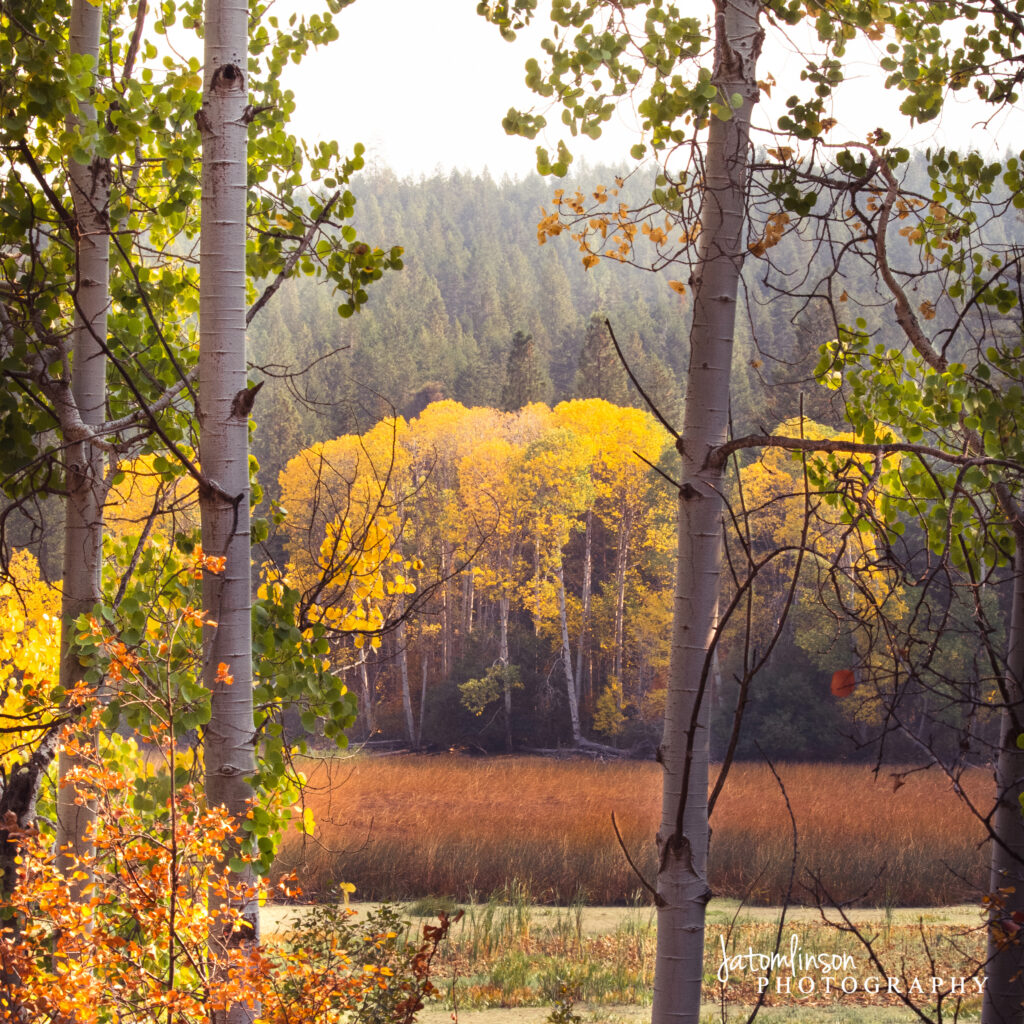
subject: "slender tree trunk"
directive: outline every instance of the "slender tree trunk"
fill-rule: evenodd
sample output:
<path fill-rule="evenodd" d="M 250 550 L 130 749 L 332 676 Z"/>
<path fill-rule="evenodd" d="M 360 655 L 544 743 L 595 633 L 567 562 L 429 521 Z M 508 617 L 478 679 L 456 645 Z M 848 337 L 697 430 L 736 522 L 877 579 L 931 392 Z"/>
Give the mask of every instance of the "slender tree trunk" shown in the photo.
<path fill-rule="evenodd" d="M 564 576 L 561 560 L 559 559 L 556 572 L 559 615 L 562 644 L 562 655 L 570 717 L 570 722 L 574 746 L 581 746 L 582 737 L 576 687 L 574 679 L 567 621 Z"/>
<path fill-rule="evenodd" d="M 105 418 L 107 309 L 109 304 L 109 162 L 97 156 L 88 166 L 72 161 L 69 166 L 70 189 L 78 235 L 76 240 L 77 284 L 74 294 L 75 312 L 72 364 L 72 395 L 83 424 L 92 428 L 102 424 Z M 88 441 L 76 441 L 66 448 L 66 512 L 64 533 L 60 683 L 68 690 L 81 680 L 81 668 L 69 644 L 76 619 L 102 600 L 101 568 L 106 490 L 103 453 Z M 57 867 L 67 874 L 78 858 L 89 851 L 86 834 L 95 813 L 90 803 L 77 803 L 74 786 L 59 788 L 57 798 Z M 103 8 L 85 0 L 76 0 L 71 9 L 70 54 L 90 56 L 97 71 Z M 64 778 L 77 761 L 61 750 L 57 776 Z M 91 103 L 80 105 L 80 122 L 94 122 L 96 113 Z M 88 878 L 72 883 L 73 891 L 81 892 Z M 69 118 L 69 128 L 79 121 Z"/>
<path fill-rule="evenodd" d="M 452 627 L 449 592 L 450 582 L 447 577 L 449 572 L 450 558 L 447 547 L 442 540 L 441 561 L 441 576 L 442 628 L 441 661 L 442 678 L 447 679 L 450 673 L 452 643 L 451 638 Z"/>
<path fill-rule="evenodd" d="M 616 556 L 616 587 L 614 617 L 614 673 L 617 681 L 622 684 L 623 649 L 624 643 L 624 610 L 628 553 L 631 528 L 631 517 L 626 513 L 620 526 Z"/>
<path fill-rule="evenodd" d="M 404 621 L 399 623 L 395 631 L 403 707 L 406 726 L 407 736 L 411 747 L 416 748 L 417 744 L 415 722 L 411 700 L 411 693 L 409 681 L 408 656 L 406 641 L 406 630 Z"/>
<path fill-rule="evenodd" d="M 534 538 L 533 553 L 533 577 L 535 581 L 540 582 L 540 536 Z M 533 621 L 535 636 L 539 636 L 539 629 L 541 618 L 541 604 L 540 589 L 538 585 L 535 591 L 535 605 Z"/>
<path fill-rule="evenodd" d="M 362 700 L 364 727 L 367 740 L 375 733 L 376 727 L 373 703 L 373 693 L 369 677 L 367 661 L 367 650 L 364 646 L 360 653 L 359 665 L 361 686 L 363 701 Z"/>
<path fill-rule="evenodd" d="M 202 134 L 202 200 L 201 207 L 199 400 L 200 456 L 203 473 L 214 485 L 200 488 L 203 552 L 227 558 L 222 574 L 203 574 L 203 607 L 215 625 L 204 626 L 203 677 L 211 695 L 211 718 L 204 737 L 206 795 L 210 806 L 224 806 L 239 823 L 244 820 L 252 797 L 255 766 L 251 642 L 251 557 L 249 487 L 246 346 L 246 267 L 248 6 L 238 0 L 205 0 L 204 102 L 197 118 Z M 224 940 L 222 926 L 215 925 L 210 949 L 216 961 L 224 944 L 259 940 L 259 907 L 254 895 L 236 906 L 247 926 Z M 212 1016 L 216 1024 L 253 1020 L 253 1011 L 239 1004 Z M 252 872 L 234 874 L 234 884 L 254 883 Z M 222 905 L 224 899 L 211 889 L 211 907 Z"/>
<path fill-rule="evenodd" d="M 499 663 L 505 669 L 509 664 L 508 630 L 510 609 L 510 597 L 504 593 L 499 599 Z M 511 681 L 506 673 L 503 679 L 503 690 L 506 750 L 512 752 L 512 735 L 511 731 L 512 711 L 512 688 Z"/>
<path fill-rule="evenodd" d="M 679 447 L 682 465 L 678 512 L 678 558 L 665 729 L 660 751 L 663 767 L 662 819 L 658 835 L 658 932 L 652 1023 L 699 1022 L 702 981 L 705 909 L 711 894 L 706 875 L 709 836 L 707 815 L 708 743 L 706 684 L 708 653 L 716 621 L 722 558 L 722 472 L 705 467 L 708 454 L 726 439 L 737 290 L 742 263 L 750 116 L 757 95 L 756 66 L 763 35 L 758 23 L 761 6 L 758 0 L 716 0 L 714 83 L 723 102 L 739 93 L 742 102 L 727 122 L 711 117 L 706 158 L 699 259 L 693 278 L 694 308 L 683 434 Z"/>
<path fill-rule="evenodd" d="M 463 634 L 466 639 L 471 635 L 473 627 L 474 617 L 475 579 L 474 573 L 472 569 L 468 569 L 465 574 L 464 595 L 464 625 Z"/>
<path fill-rule="evenodd" d="M 998 802 L 992 825 L 999 842 L 992 841 L 990 891 L 1001 896 L 992 909 L 982 1015 L 982 1024 L 1020 1024 L 1024 1019 L 1024 947 L 1018 934 L 1010 935 L 1007 928 L 998 924 L 999 919 L 1011 919 L 1015 913 L 1024 913 L 1024 817 L 1021 800 L 1024 793 L 1024 751 L 1017 744 L 1024 707 L 1024 528 L 1016 528 L 1016 553 L 1011 618 L 1005 676 L 1005 683 L 1009 704 L 1002 712 L 1000 743 L 996 768 L 996 787 Z"/>
<path fill-rule="evenodd" d="M 581 623 L 578 644 L 574 679 L 576 688 L 577 702 L 581 701 L 582 695 L 583 659 L 589 622 L 592 573 L 592 554 L 593 510 L 588 508 L 585 520 L 585 535 L 583 577 L 581 593 Z"/>
<path fill-rule="evenodd" d="M 425 710 L 427 699 L 427 684 L 428 678 L 429 656 L 425 651 L 422 657 L 421 684 L 421 697 L 419 709 L 417 734 L 415 745 L 418 750 L 423 744 L 423 730 L 424 726 Z"/>

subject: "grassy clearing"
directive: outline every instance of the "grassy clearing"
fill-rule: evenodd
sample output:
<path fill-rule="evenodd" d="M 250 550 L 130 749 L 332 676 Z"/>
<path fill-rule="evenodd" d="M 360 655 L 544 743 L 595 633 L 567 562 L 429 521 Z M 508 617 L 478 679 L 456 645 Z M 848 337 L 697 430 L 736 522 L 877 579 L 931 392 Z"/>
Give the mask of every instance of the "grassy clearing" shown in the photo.
<path fill-rule="evenodd" d="M 354 883 L 361 898 L 406 900 L 438 893 L 468 903 L 502 893 L 523 893 L 531 902 L 629 904 L 639 887 L 617 845 L 611 826 L 612 811 L 635 859 L 649 878 L 655 873 L 654 842 L 659 802 L 659 766 L 652 763 L 601 764 L 522 757 L 475 759 L 460 756 L 408 756 L 310 761 L 308 800 L 319 824 L 315 841 L 292 837 L 284 846 L 278 865 L 298 872 L 306 893 L 329 893 L 343 880 Z M 812 903 L 816 893 L 874 906 L 939 906 L 977 899 L 987 879 L 983 834 L 945 778 L 933 773 L 914 773 L 896 790 L 887 774 L 876 779 L 866 767 L 798 765 L 779 766 L 799 831 L 796 902 Z M 783 903 L 793 854 L 790 826 L 782 795 L 767 769 L 758 765 L 736 765 L 714 815 L 710 878 L 715 893 L 769 906 Z M 965 781 L 972 798 L 982 807 L 991 782 L 981 770 Z"/>
<path fill-rule="evenodd" d="M 759 1012 L 757 1020 L 764 1024 L 841 1024 L 915 1024 L 921 1020 L 908 1009 L 865 1007 L 817 1007 L 809 1009 L 797 1007 L 765 1007 Z M 458 1024 L 541 1024 L 547 1019 L 543 1009 L 518 1007 L 478 1011 L 458 1012 Z M 585 1007 L 576 1008 L 584 1024 L 644 1024 L 650 1020 L 650 1009 L 645 1007 L 611 1006 Z M 749 1008 L 723 1008 L 708 1004 L 703 1007 L 700 1024 L 745 1024 L 749 1016 Z M 417 1017 L 418 1024 L 452 1024 L 451 1010 L 435 1007 L 424 1010 Z"/>
<path fill-rule="evenodd" d="M 438 1024 L 456 1008 L 461 1024 L 516 1024 L 544 1019 L 565 985 L 585 1021 L 631 1024 L 644 1018 L 650 1003 L 655 949 L 654 913 L 649 907 L 537 907 L 515 899 L 468 906 L 443 949 L 435 979 L 447 998 L 423 1017 L 424 1024 Z M 800 996 L 792 979 L 789 993 L 771 991 L 762 1019 L 774 1023 L 818 1021 L 855 1024 L 913 1020 L 894 994 L 864 992 L 865 981 L 878 974 L 859 940 L 823 922 L 818 914 L 805 909 L 789 913 L 783 928 L 784 948 L 796 936 L 802 953 L 849 958 L 842 975 L 857 980 L 857 992 L 824 991 L 827 972 L 815 968 L 800 974 L 815 981 L 814 992 Z M 919 976 L 926 991 L 921 1005 L 934 1008 L 936 1000 L 928 993 L 930 977 L 960 977 L 970 973 L 970 963 L 983 955 L 984 933 L 978 908 L 963 907 L 946 910 L 861 910 L 854 915 L 881 961 L 907 987 Z M 779 908 L 739 908 L 735 902 L 716 900 L 709 907 L 705 967 L 706 1020 L 743 1021 L 757 997 L 757 974 L 736 969 L 723 987 L 717 980 L 723 943 L 731 956 L 749 950 L 768 954 L 775 948 Z M 977 995 L 962 1002 L 959 1019 L 976 1019 L 981 1006 Z M 412 917 L 412 931 L 418 933 L 421 920 Z M 291 912 L 277 909 L 277 923 Z"/>

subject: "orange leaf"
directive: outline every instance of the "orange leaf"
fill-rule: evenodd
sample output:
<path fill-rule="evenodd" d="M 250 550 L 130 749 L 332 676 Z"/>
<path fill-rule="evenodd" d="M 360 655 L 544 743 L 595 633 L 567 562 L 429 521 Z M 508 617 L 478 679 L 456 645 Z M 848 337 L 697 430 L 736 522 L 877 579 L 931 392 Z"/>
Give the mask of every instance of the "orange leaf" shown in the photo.
<path fill-rule="evenodd" d="M 834 671 L 831 682 L 831 693 L 838 698 L 844 698 L 849 696 L 853 693 L 856 683 L 854 672 L 848 669 Z"/>

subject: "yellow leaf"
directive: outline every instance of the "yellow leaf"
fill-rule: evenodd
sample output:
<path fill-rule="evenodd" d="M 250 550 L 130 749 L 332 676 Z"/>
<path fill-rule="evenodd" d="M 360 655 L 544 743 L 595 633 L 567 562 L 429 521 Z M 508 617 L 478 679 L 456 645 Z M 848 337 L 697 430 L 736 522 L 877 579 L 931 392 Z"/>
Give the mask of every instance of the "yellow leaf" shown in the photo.
<path fill-rule="evenodd" d="M 315 821 L 313 812 L 311 808 L 307 806 L 303 810 L 301 823 L 300 827 L 302 832 L 307 835 L 313 835 L 315 827 Z"/>

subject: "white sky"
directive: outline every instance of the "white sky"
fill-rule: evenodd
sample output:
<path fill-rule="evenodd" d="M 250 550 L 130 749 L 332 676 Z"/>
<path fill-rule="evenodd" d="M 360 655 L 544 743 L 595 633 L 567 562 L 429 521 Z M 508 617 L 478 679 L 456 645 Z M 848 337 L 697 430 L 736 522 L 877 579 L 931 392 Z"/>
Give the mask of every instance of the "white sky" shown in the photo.
<path fill-rule="evenodd" d="M 366 145 L 369 159 L 388 166 L 401 177 L 417 177 L 452 168 L 479 172 L 486 166 L 494 177 L 522 177 L 533 171 L 536 142 L 555 148 L 560 111 L 549 112 L 549 138 L 532 141 L 504 135 L 500 120 L 511 105 L 528 108 L 541 101 L 525 87 L 523 65 L 529 56 L 541 57 L 539 41 L 550 29 L 546 20 L 510 45 L 475 12 L 476 0 L 361 0 L 335 16 L 342 38 L 289 70 L 288 85 L 298 96 L 295 131 L 306 138 L 336 138 L 345 152 L 357 141 Z M 843 106 L 833 113 L 841 121 L 831 138 L 844 142 L 882 124 L 907 145 L 946 144 L 964 149 L 970 143 L 989 152 L 1001 152 L 1016 138 L 1024 140 L 1019 114 L 1001 115 L 987 130 L 977 123 L 989 113 L 978 105 L 952 102 L 940 128 L 930 125 L 912 129 L 898 113 L 899 94 L 885 92 L 871 51 L 864 47 L 848 62 L 848 76 L 857 80 L 843 87 Z M 628 161 L 628 150 L 638 139 L 630 110 L 625 108 L 597 143 L 581 138 L 570 148 L 589 163 Z M 799 88 L 799 59 L 771 30 L 759 67 L 762 78 L 770 71 L 779 81 L 772 98 L 779 103 Z M 309 0 L 279 0 L 290 7 L 316 9 Z"/>

